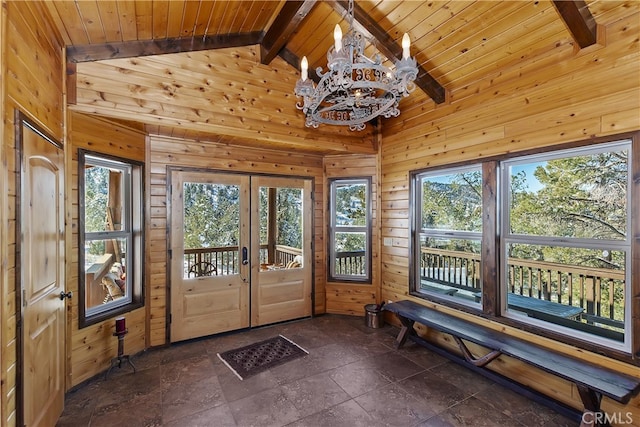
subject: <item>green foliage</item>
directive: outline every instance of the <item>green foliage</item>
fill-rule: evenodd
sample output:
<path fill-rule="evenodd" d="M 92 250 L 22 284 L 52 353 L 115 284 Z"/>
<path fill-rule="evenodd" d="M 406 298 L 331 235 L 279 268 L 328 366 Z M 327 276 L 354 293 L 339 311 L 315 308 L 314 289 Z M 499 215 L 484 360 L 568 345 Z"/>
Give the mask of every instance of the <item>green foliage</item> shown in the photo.
<path fill-rule="evenodd" d="M 362 227 L 366 226 L 367 216 L 367 209 L 366 196 L 367 186 L 363 183 L 351 183 L 349 184 L 340 184 L 336 186 L 335 209 L 337 226 L 358 226 Z"/>
<path fill-rule="evenodd" d="M 239 187 L 233 185 L 185 183 L 183 195 L 184 199 L 184 249 L 192 249 L 206 247 L 214 247 L 237 246 L 239 242 Z"/>
<path fill-rule="evenodd" d="M 513 233 L 520 234 L 542 236 L 621 240 L 626 237 L 627 213 L 627 151 L 617 151 L 555 159 L 535 168 L 534 175 L 542 187 L 533 191 L 524 184 L 527 178 L 524 169 L 512 175 L 511 184 L 511 212 L 510 225 Z M 624 268 L 624 254 L 620 252 L 612 254 L 610 250 L 602 254 L 587 249 L 581 250 L 570 250 L 560 247 L 543 247 L 528 245 L 526 249 L 510 252 L 511 256 L 546 261 L 603 268 Z"/>
<path fill-rule="evenodd" d="M 422 210 L 422 227 L 443 230 L 468 231 L 482 231 L 482 176 L 480 171 L 472 171 L 441 177 L 423 179 L 422 184 L 423 191 Z"/>
<path fill-rule="evenodd" d="M 302 249 L 302 233 L 303 229 L 302 218 L 302 190 L 298 188 L 277 188 L 276 203 L 277 215 L 276 213 L 277 233 L 276 244 Z"/>
<path fill-rule="evenodd" d="M 366 248 L 366 233 L 361 231 L 340 231 L 341 228 L 356 227 L 367 227 L 367 184 L 361 181 L 359 182 L 339 182 L 335 184 L 335 193 L 334 208 L 336 232 L 334 236 L 334 249 L 336 253 L 347 252 L 364 252 Z"/>

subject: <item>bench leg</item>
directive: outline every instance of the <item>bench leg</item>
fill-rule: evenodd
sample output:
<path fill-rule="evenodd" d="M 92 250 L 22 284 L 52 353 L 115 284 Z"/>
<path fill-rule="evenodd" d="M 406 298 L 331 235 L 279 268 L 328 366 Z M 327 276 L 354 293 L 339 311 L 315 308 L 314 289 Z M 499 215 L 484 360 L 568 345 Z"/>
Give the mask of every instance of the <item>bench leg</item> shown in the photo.
<path fill-rule="evenodd" d="M 410 319 L 405 318 L 399 315 L 398 316 L 399 320 L 401 321 L 402 327 L 396 339 L 395 348 L 398 349 L 405 343 L 408 336 L 415 334 L 415 330 L 413 329 L 414 321 Z"/>
<path fill-rule="evenodd" d="M 580 427 L 603 426 L 609 426 L 608 422 L 603 423 L 599 417 L 601 409 L 600 409 L 602 397 L 602 394 L 590 389 L 591 388 L 576 384 L 579 393 L 584 406 L 584 410 Z"/>

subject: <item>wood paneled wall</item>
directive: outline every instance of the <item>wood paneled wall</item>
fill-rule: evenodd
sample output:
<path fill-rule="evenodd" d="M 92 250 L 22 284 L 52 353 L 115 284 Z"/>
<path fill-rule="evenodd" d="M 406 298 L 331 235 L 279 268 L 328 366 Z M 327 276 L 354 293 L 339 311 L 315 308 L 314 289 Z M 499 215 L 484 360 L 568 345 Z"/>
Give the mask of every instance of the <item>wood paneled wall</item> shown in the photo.
<path fill-rule="evenodd" d="M 328 180 L 334 178 L 371 177 L 372 229 L 371 243 L 372 257 L 372 284 L 364 284 L 333 282 L 326 282 L 326 299 L 327 313 L 355 315 L 364 316 L 364 305 L 380 302 L 379 235 L 378 209 L 379 201 L 379 172 L 377 155 L 337 155 L 324 157 L 325 186 L 327 190 L 323 222 L 324 241 L 329 242 L 327 231 L 330 218 L 330 213 L 328 208 L 329 196 Z M 327 260 L 325 259 L 322 271 L 326 281 L 327 275 Z M 316 275 L 320 270 L 316 269 Z"/>
<path fill-rule="evenodd" d="M 539 55 L 503 69 L 451 93 L 450 103 L 438 106 L 411 104 L 410 99 L 401 104 L 402 114 L 392 123 L 384 123 L 381 156 L 381 239 L 392 239 L 393 245 L 381 247 L 382 285 L 382 298 L 386 300 L 413 299 L 427 305 L 432 304 L 408 296 L 409 216 L 409 174 L 411 170 L 484 158 L 598 136 L 605 136 L 640 129 L 640 41 L 640 16 L 636 14 L 610 24 L 604 30 L 597 45 L 576 52 L 570 44 L 562 47 L 553 55 Z M 501 372 L 576 407 L 582 407 L 575 386 L 514 361 L 501 359 L 497 366 Z M 524 337 L 637 376 L 639 372 L 637 367 L 582 351 L 473 316 L 453 313 Z M 626 407 L 621 407 L 605 399 L 603 407 L 606 411 L 631 411 L 635 422 L 640 423 L 640 398 L 636 399 Z M 433 340 L 448 346 L 448 339 L 443 336 L 431 336 Z"/>
<path fill-rule="evenodd" d="M 216 143 L 177 139 L 159 136 L 150 136 L 147 146 L 147 197 L 149 204 L 147 211 L 148 237 L 148 298 L 146 303 L 150 325 L 150 346 L 158 346 L 167 343 L 167 284 L 168 215 L 167 208 L 167 166 L 176 166 L 230 172 L 282 175 L 315 178 L 314 201 L 315 291 L 315 314 L 325 313 L 324 263 L 323 220 L 324 220 L 323 173 L 322 157 L 318 156 L 286 153 L 280 151 L 240 148 Z"/>
<path fill-rule="evenodd" d="M 59 141 L 63 141 L 63 48 L 60 36 L 47 19 L 42 4 L 31 2 L 2 1 L 0 33 L 1 66 L 0 70 L 2 114 L 1 130 L 2 146 L 0 153 L 2 168 L 0 179 L 0 246 L 1 265 L 0 284 L 0 322 L 2 326 L 0 334 L 0 394 L 0 425 L 14 425 L 16 421 L 16 370 L 17 366 L 16 329 L 16 242 L 19 237 L 16 233 L 16 199 L 18 192 L 16 176 L 16 146 L 14 124 L 14 113 L 17 108 Z"/>
<path fill-rule="evenodd" d="M 136 161 L 144 162 L 146 135 L 138 130 L 94 116 L 70 112 L 67 124 L 68 141 L 66 153 L 67 181 L 67 208 L 71 215 L 71 227 L 68 227 L 66 275 L 67 275 L 66 289 L 78 295 L 79 272 L 78 257 L 79 250 L 78 243 L 79 222 L 78 209 L 78 149 L 81 148 L 102 154 L 115 156 Z M 110 319 L 79 329 L 78 322 L 79 310 L 78 306 L 79 298 L 72 298 L 67 324 L 67 389 L 74 386 L 109 368 L 112 358 L 117 355 L 117 340 L 113 335 L 115 328 L 114 319 Z M 146 349 L 146 310 L 141 308 L 124 314 L 129 332 L 126 337 L 126 352 L 131 355 Z M 140 262 L 140 268 L 144 268 L 145 262 Z"/>

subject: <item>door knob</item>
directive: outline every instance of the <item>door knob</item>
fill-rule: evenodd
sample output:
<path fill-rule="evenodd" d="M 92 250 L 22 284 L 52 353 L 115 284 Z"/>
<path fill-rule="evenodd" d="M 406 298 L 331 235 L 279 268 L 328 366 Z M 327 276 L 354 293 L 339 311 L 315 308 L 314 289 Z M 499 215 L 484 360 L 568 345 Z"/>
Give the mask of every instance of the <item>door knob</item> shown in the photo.
<path fill-rule="evenodd" d="M 66 293 L 63 291 L 61 291 L 59 296 L 60 300 L 64 300 L 65 298 L 72 299 L 73 295 L 73 293 L 74 292 L 70 291 Z"/>

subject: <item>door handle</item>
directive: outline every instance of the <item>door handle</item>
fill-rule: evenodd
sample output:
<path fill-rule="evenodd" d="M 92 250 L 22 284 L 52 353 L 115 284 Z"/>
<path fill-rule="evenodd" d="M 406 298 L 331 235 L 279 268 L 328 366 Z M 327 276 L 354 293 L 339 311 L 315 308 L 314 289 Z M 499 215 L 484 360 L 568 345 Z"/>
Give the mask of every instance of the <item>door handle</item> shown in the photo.
<path fill-rule="evenodd" d="M 242 250 L 242 264 L 245 265 L 249 264 L 248 254 L 248 250 L 247 247 L 243 247 Z"/>
<path fill-rule="evenodd" d="M 74 292 L 70 291 L 66 293 L 63 291 L 61 291 L 59 296 L 60 300 L 64 300 L 65 298 L 72 299 L 73 295 L 73 293 Z"/>

